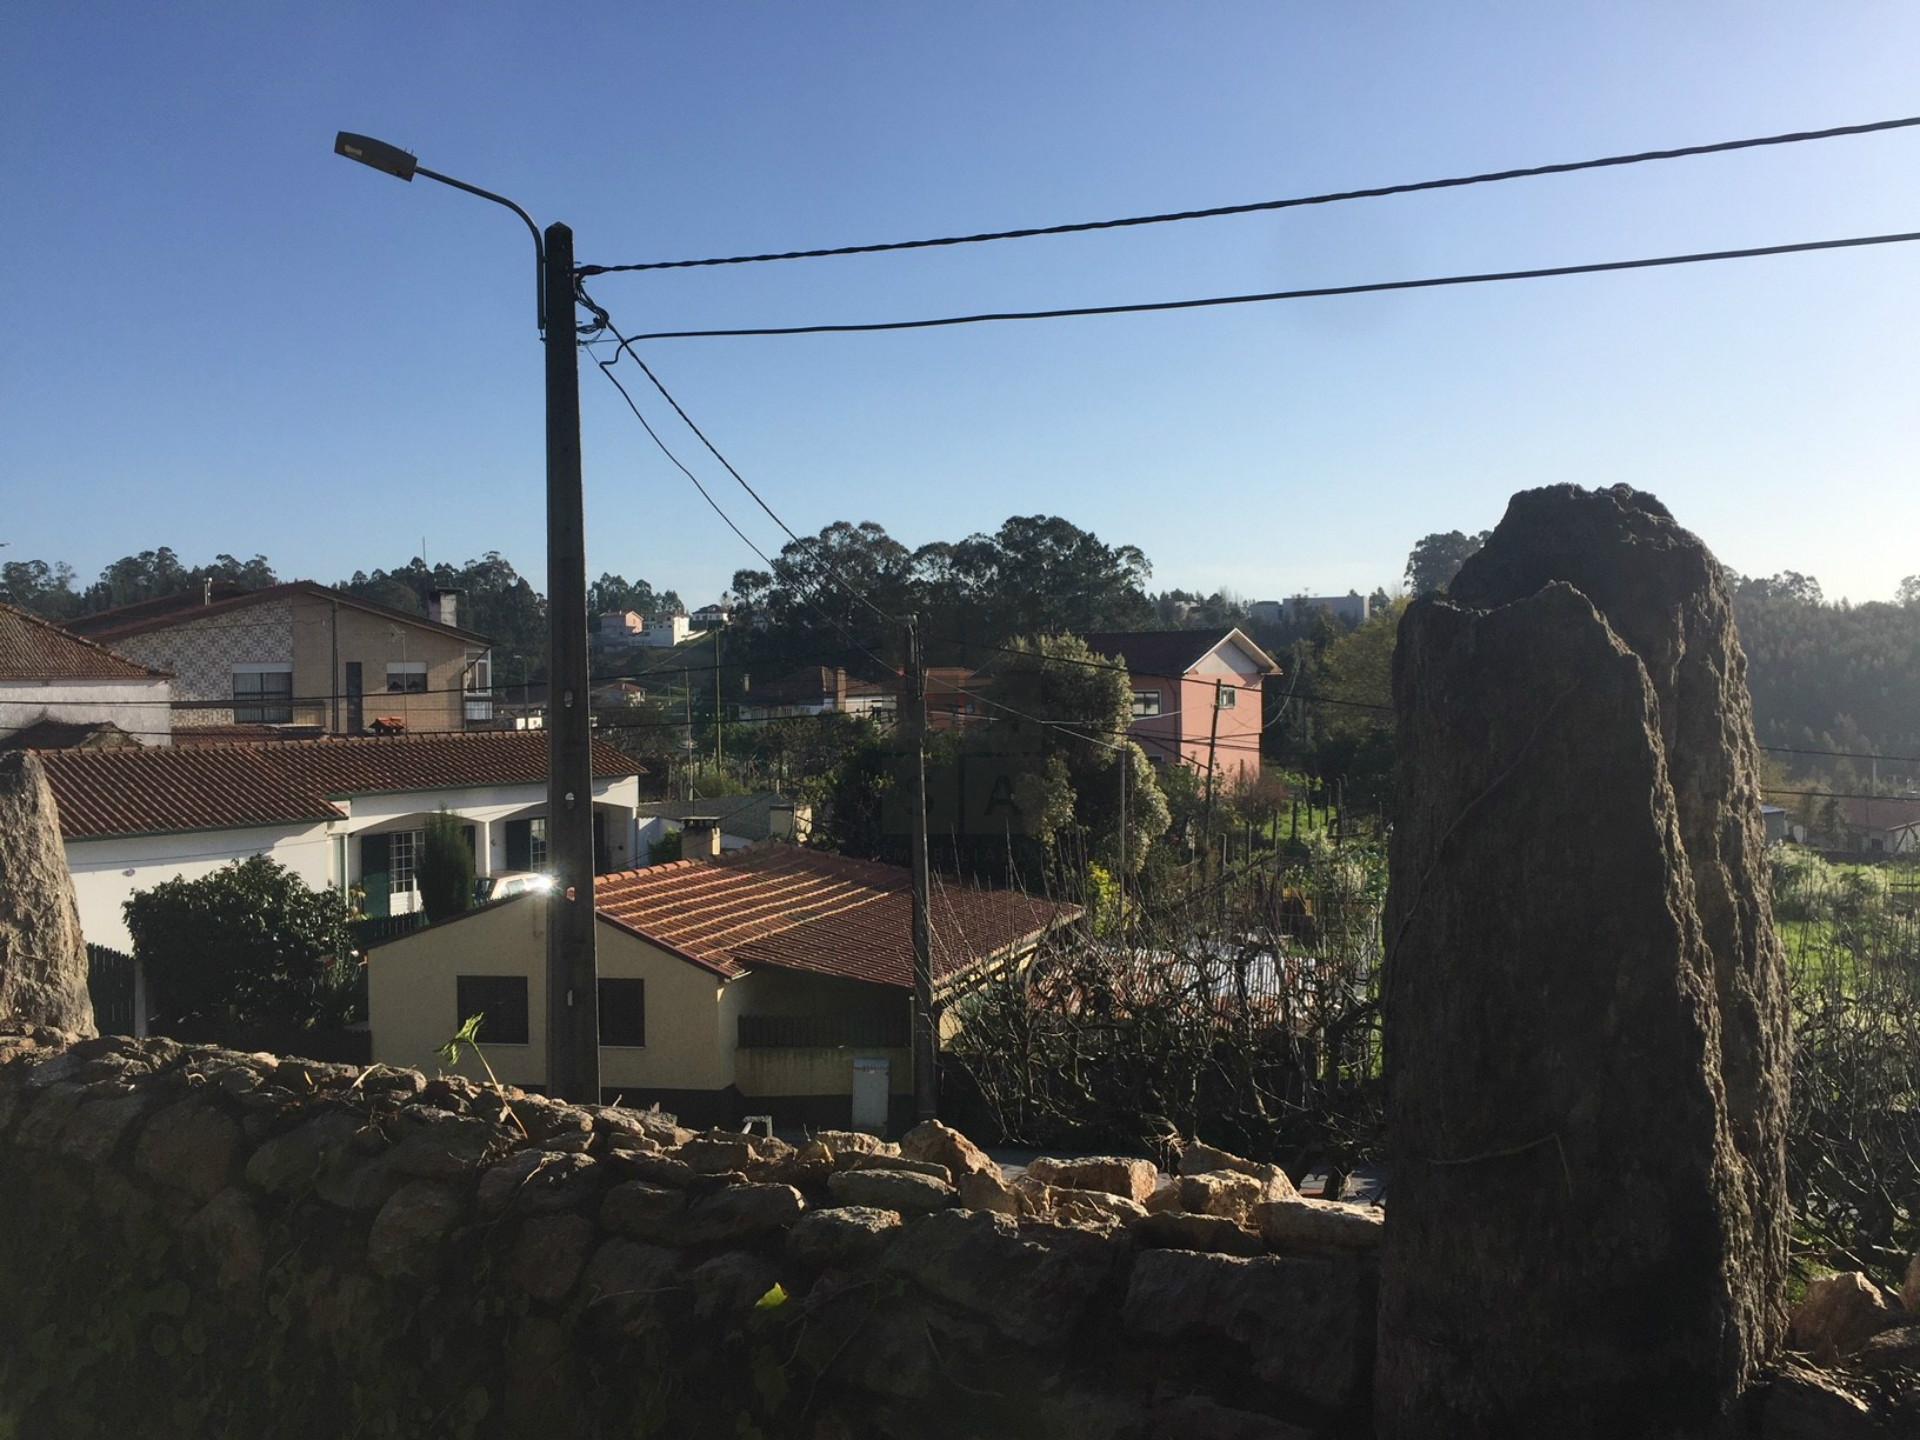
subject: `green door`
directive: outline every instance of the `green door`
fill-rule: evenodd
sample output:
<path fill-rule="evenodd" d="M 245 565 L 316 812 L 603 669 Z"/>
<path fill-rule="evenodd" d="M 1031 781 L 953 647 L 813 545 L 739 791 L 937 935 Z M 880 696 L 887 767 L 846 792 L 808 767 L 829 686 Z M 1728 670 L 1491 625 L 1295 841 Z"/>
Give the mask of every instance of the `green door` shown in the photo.
<path fill-rule="evenodd" d="M 362 906 L 364 915 L 370 918 L 385 917 L 390 914 L 390 837 L 386 835 L 367 835 L 362 838 L 362 871 L 361 882 L 364 892 Z"/>

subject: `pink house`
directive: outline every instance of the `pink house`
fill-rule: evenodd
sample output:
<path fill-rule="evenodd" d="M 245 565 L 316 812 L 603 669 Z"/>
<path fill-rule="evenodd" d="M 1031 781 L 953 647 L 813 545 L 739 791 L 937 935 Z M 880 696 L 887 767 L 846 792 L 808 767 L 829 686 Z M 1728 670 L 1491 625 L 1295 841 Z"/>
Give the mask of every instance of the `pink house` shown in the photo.
<path fill-rule="evenodd" d="M 1084 639 L 1095 654 L 1126 664 L 1133 692 L 1133 720 L 1128 733 L 1156 764 L 1187 763 L 1204 776 L 1211 758 L 1217 780 L 1226 785 L 1259 775 L 1263 677 L 1280 672 L 1275 660 L 1238 629 L 1233 630 L 1108 632 L 1088 634 Z"/>

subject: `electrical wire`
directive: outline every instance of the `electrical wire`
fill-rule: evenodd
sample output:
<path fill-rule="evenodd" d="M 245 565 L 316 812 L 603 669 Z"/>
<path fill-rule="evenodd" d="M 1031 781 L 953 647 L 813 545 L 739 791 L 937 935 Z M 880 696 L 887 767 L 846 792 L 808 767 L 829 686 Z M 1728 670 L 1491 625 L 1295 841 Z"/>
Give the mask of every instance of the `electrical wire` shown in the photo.
<path fill-rule="evenodd" d="M 905 320 L 661 331 L 632 336 L 628 343 L 670 340 L 893 332 L 1002 322 L 1044 320 L 1162 312 L 1355 295 L 1419 290 L 1616 272 L 1905 243 L 1920 240 L 1920 232 L 1896 233 L 1568 265 L 1174 300 L 1019 311 L 985 312 Z"/>
<path fill-rule="evenodd" d="M 709 267 L 882 253 L 1071 234 L 1208 219 L 1485 184 L 1897 130 L 1920 125 L 1920 117 L 1907 117 L 1867 123 L 1614 155 L 1589 159 L 1262 201 L 1146 215 L 910 240 L 716 257 L 583 266 L 576 273 L 587 275 Z"/>

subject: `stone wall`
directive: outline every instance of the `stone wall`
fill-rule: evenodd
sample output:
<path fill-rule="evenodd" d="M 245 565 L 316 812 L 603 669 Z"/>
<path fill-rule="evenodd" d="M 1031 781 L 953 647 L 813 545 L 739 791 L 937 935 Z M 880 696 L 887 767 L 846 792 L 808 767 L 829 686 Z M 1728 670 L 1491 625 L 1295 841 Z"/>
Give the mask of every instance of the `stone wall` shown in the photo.
<path fill-rule="evenodd" d="M 1014 1182 L 955 1131 L 928 1125 L 895 1144 L 827 1132 L 799 1150 L 776 1140 L 682 1130 L 660 1112 L 569 1106 L 512 1092 L 511 1109 L 471 1082 L 115 1037 L 85 1040 L 12 1021 L 0 1024 L 0 1436 L 305 1436 L 647 1435 L 856 1437 L 1297 1437 L 1366 1431 L 1380 1212 L 1298 1199 L 1282 1173 L 1195 1144 L 1173 1178 L 1138 1160 L 1037 1161 Z"/>

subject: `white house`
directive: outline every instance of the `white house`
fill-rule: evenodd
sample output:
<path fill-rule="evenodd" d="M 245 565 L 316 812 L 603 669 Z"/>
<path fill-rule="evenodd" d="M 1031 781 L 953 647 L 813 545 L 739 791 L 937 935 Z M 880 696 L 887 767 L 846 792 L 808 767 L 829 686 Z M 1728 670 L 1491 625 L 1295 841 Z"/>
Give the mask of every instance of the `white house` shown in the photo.
<path fill-rule="evenodd" d="M 359 891 L 364 915 L 409 914 L 419 906 L 414 870 L 426 818 L 444 810 L 465 821 L 480 873 L 544 868 L 548 737 L 536 732 L 501 731 L 183 747 L 48 751 L 39 755 L 55 796 L 85 939 L 117 949 L 131 948 L 121 908 L 133 893 L 177 876 L 196 879 L 236 859 L 266 854 L 312 885 Z M 640 862 L 636 824 L 642 764 L 604 742 L 595 742 L 593 800 L 597 869 L 611 872 Z"/>
<path fill-rule="evenodd" d="M 697 637 L 703 632 L 695 630 L 686 615 L 663 615 L 648 617 L 640 641 L 642 645 L 653 648 L 670 648 Z"/>
<path fill-rule="evenodd" d="M 171 739 L 171 678 L 168 672 L 143 664 L 71 633 L 24 610 L 0 602 L 0 744 L 24 748 L 56 748 L 111 739 L 148 746 L 167 746 Z"/>
<path fill-rule="evenodd" d="M 770 840 L 804 840 L 811 834 L 812 808 L 771 792 L 680 801 L 643 801 L 637 809 L 639 863 L 648 863 L 652 844 L 687 829 L 718 828 L 721 853 L 728 853 Z"/>

